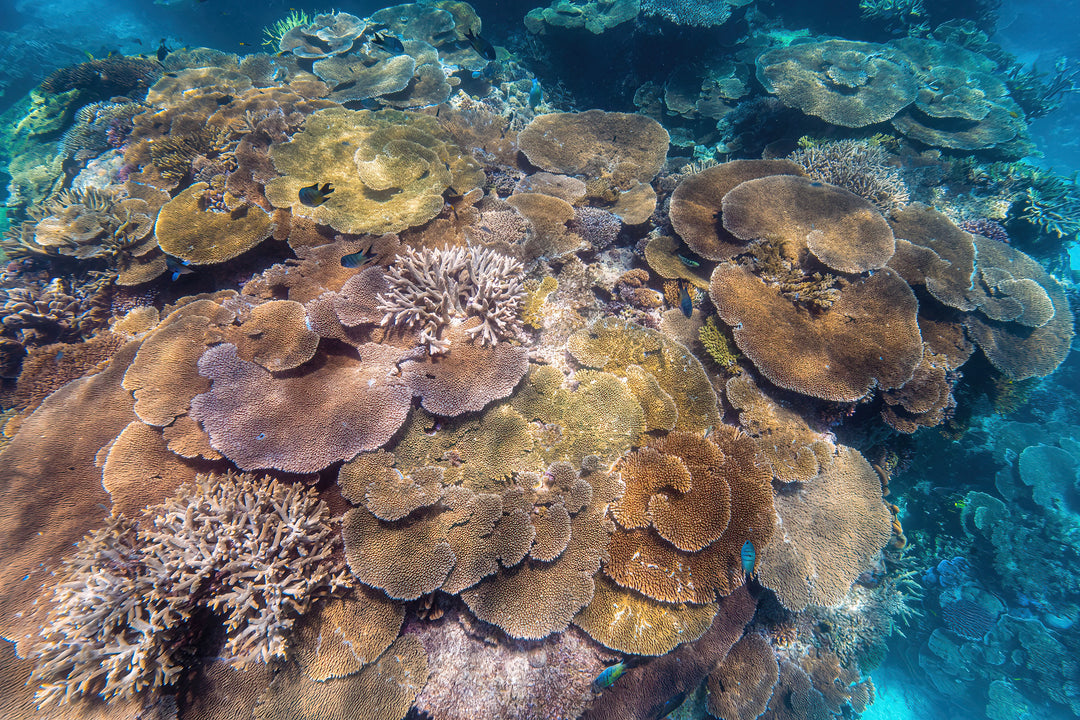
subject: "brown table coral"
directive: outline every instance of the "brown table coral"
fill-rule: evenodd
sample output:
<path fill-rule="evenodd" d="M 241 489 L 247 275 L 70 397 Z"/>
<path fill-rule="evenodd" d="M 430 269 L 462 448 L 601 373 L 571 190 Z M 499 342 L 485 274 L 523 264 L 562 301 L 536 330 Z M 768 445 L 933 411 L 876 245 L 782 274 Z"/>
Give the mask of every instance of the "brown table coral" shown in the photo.
<path fill-rule="evenodd" d="M 915 99 L 918 86 L 915 66 L 903 53 L 885 45 L 837 39 L 797 44 L 767 51 L 757 58 L 757 76 L 768 91 L 776 94 L 784 104 L 843 127 L 859 128 L 888 120 Z"/>
<path fill-rule="evenodd" d="M 772 533 L 773 517 L 770 476 L 751 439 L 730 426 L 720 425 L 709 440 L 687 433 L 672 433 L 623 459 L 618 466 L 627 488 L 622 500 L 612 505 L 611 511 L 621 529 L 613 535 L 604 572 L 617 583 L 664 602 L 709 603 L 719 594 L 727 595 L 742 584 L 744 577 L 740 553 L 748 540 L 758 549 L 767 544 Z"/>

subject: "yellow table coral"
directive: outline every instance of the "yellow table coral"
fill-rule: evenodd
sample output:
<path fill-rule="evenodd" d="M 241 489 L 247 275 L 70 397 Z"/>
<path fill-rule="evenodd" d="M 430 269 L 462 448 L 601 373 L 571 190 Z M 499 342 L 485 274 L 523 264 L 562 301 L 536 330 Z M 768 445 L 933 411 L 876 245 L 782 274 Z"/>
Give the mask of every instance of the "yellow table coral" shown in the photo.
<path fill-rule="evenodd" d="M 276 169 L 284 175 L 266 184 L 266 196 L 275 207 L 292 209 L 294 215 L 310 218 L 341 232 L 353 234 L 396 232 L 428 222 L 443 209 L 443 193 L 449 188 L 459 195 L 480 184 L 483 173 L 470 157 L 465 156 L 433 117 L 391 110 L 353 111 L 343 108 L 328 108 L 311 114 L 303 130 L 288 142 L 273 146 L 270 153 Z M 326 202 L 314 208 L 299 203 L 298 190 L 315 182 L 333 184 L 335 191 Z"/>

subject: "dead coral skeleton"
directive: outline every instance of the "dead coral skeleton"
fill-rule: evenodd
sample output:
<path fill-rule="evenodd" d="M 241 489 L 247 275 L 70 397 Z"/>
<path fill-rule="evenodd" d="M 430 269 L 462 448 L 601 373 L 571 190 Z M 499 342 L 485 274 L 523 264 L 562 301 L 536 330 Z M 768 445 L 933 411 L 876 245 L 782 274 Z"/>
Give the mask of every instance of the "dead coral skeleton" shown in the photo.
<path fill-rule="evenodd" d="M 246 475 L 199 475 L 196 487 L 184 487 L 174 497 L 135 520 L 117 515 L 81 542 L 77 553 L 65 563 L 65 574 L 54 590 L 52 611 L 30 656 L 36 661 L 31 681 L 41 683 L 36 698 L 41 705 L 69 703 L 80 696 L 96 694 L 105 699 L 131 696 L 143 690 L 174 683 L 183 670 L 183 654 L 199 636 L 191 621 L 201 607 L 223 617 L 226 633 L 225 656 L 236 667 L 284 656 L 288 634 L 295 619 L 309 608 L 314 600 L 344 586 L 347 570 L 333 557 L 340 539 L 327 520 L 327 509 L 313 490 Z"/>
<path fill-rule="evenodd" d="M 499 340 L 515 336 L 522 328 L 518 310 L 524 295 L 523 267 L 519 261 L 486 248 L 468 246 L 443 249 L 406 249 L 387 271 L 388 291 L 379 295 L 378 311 L 384 313 L 381 323 L 421 328 L 420 338 L 430 354 L 445 353 L 450 343 L 440 337 L 445 326 L 468 317 L 478 317 L 482 322 L 467 331 L 475 341 L 478 337 L 481 344 L 497 344 Z"/>

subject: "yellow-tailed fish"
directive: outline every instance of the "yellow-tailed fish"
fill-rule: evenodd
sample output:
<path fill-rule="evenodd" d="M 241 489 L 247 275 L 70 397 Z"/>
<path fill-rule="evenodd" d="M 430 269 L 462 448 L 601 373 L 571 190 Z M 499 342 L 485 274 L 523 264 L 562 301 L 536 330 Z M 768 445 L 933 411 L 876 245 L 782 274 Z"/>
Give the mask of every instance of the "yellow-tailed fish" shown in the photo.
<path fill-rule="evenodd" d="M 598 675 L 594 681 L 594 685 L 600 689 L 605 689 L 610 687 L 625 673 L 627 666 L 625 661 L 619 661 L 619 662 L 606 668 Z"/>
<path fill-rule="evenodd" d="M 326 202 L 329 196 L 334 190 L 331 183 L 324 183 L 322 187 L 316 182 L 315 184 L 302 188 L 298 192 L 299 199 L 302 204 L 311 207 L 317 207 Z"/>

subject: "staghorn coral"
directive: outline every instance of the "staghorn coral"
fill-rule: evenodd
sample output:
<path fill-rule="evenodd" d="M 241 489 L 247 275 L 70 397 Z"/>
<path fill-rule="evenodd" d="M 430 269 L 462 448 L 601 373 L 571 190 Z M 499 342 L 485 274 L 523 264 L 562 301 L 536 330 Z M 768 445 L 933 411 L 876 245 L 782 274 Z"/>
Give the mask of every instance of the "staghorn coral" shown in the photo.
<path fill-rule="evenodd" d="M 238 667 L 284 655 L 290 627 L 316 597 L 332 591 L 342 583 L 342 569 L 332 557 L 336 534 L 327 523 L 326 509 L 311 490 L 245 475 L 203 476 L 162 505 L 151 509 L 139 521 L 112 515 L 106 527 L 87 537 L 65 567 L 64 579 L 56 586 L 48 621 L 32 652 L 36 664 L 33 679 L 41 684 L 37 699 L 44 704 L 62 704 L 82 695 L 129 697 L 146 689 L 172 684 L 183 674 L 180 650 L 198 635 L 190 623 L 199 607 L 221 614 L 226 631 L 225 658 Z"/>
<path fill-rule="evenodd" d="M 443 250 L 407 248 L 387 271 L 388 290 L 380 295 L 377 310 L 383 313 L 381 324 L 421 328 L 420 339 L 430 354 L 443 353 L 450 349 L 448 341 L 440 337 L 448 325 L 468 317 L 478 317 L 480 322 L 467 329 L 468 335 L 482 344 L 496 345 L 500 339 L 513 338 L 522 329 L 518 309 L 525 291 L 521 281 L 521 265 L 514 259 L 485 248 L 461 247 Z"/>
<path fill-rule="evenodd" d="M 841 187 L 854 193 L 874 204 L 885 214 L 901 208 L 909 202 L 909 193 L 898 168 L 890 163 L 891 157 L 880 145 L 864 140 L 846 139 L 811 145 L 791 153 L 788 158 L 802 167 L 811 179 Z"/>

